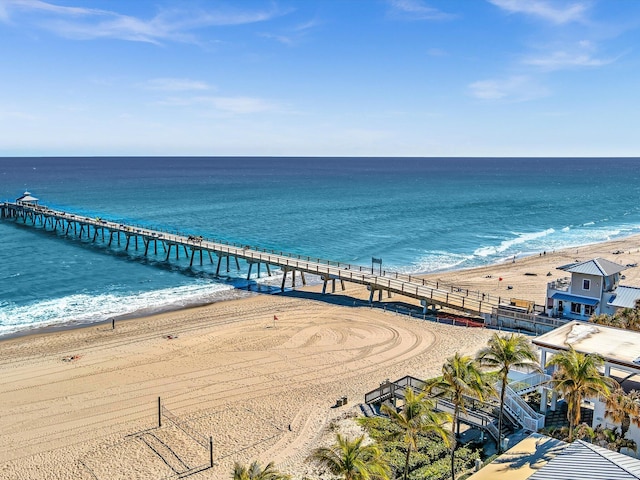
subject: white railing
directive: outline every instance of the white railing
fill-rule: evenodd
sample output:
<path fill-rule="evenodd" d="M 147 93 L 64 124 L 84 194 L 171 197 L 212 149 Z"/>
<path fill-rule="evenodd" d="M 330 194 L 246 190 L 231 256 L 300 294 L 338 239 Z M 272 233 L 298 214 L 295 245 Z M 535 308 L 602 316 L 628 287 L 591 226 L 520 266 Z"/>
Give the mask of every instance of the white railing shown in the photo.
<path fill-rule="evenodd" d="M 525 377 L 509 382 L 508 386 L 514 391 L 519 394 L 523 392 L 532 391 L 533 388 L 541 386 L 546 384 L 551 378 L 551 376 L 544 373 L 534 373 Z"/>
<path fill-rule="evenodd" d="M 522 427 L 528 430 L 535 432 L 544 427 L 545 415 L 534 411 L 514 390 L 507 386 L 506 388 L 504 401 L 505 409 L 508 409 L 511 415 L 518 420 Z M 500 395 L 500 388 L 498 385 L 497 390 L 498 395 Z"/>
<path fill-rule="evenodd" d="M 27 213 L 35 224 L 37 215 L 44 215 L 68 222 L 93 226 L 96 231 L 93 238 L 97 237 L 97 228 L 105 229 L 127 235 L 149 237 L 172 245 L 201 250 L 206 250 L 250 260 L 285 267 L 289 267 L 319 275 L 331 275 L 343 280 L 364 284 L 398 293 L 473 312 L 490 311 L 491 307 L 499 304 L 501 300 L 477 295 L 469 296 L 469 291 L 451 286 L 440 285 L 437 281 L 433 289 L 433 284 L 422 279 L 385 271 L 380 275 L 363 266 L 357 266 L 328 261 L 282 252 L 269 251 L 261 248 L 190 236 L 174 232 L 167 232 L 142 226 L 125 224 L 96 217 L 91 217 L 55 210 L 42 205 L 23 205 L 4 203 L 4 208 L 14 208 L 26 220 Z"/>

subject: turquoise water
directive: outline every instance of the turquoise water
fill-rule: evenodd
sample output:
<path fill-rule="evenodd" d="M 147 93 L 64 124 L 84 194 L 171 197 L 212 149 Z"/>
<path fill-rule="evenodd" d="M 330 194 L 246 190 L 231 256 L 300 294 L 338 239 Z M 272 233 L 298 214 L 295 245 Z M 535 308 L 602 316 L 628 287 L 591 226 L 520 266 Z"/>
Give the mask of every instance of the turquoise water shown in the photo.
<path fill-rule="evenodd" d="M 15 200 L 26 188 L 45 205 L 83 214 L 368 266 L 372 256 L 383 258 L 384 269 L 415 273 L 476 266 L 524 255 L 613 239 L 640 232 L 640 159 L 412 159 L 378 158 L 5 158 L 0 160 L 0 200 Z M 120 315 L 147 313 L 223 299 L 240 293 L 234 287 L 245 285 L 246 264 L 239 274 L 232 268 L 233 278 L 215 279 L 215 265 L 189 267 L 188 262 L 164 264 L 164 257 L 134 260 L 123 252 L 56 235 L 5 220 L 0 225 L 0 336 L 39 326 L 94 322 Z"/>

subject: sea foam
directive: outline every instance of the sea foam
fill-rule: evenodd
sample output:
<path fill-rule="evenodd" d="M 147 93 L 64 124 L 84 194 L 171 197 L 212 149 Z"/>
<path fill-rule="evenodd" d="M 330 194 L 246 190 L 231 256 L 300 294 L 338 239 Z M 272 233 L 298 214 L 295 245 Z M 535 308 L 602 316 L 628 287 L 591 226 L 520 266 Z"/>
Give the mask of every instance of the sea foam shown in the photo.
<path fill-rule="evenodd" d="M 107 294 L 92 295 L 78 294 L 46 300 L 28 305 L 14 306 L 9 303 L 4 304 L 0 310 L 0 335 L 11 334 L 21 330 L 68 325 L 82 325 L 106 320 L 115 317 L 152 314 L 160 311 L 176 309 L 218 300 L 224 298 L 224 294 L 233 290 L 235 286 L 219 283 L 195 283 L 195 284 L 150 291 L 127 295 Z"/>

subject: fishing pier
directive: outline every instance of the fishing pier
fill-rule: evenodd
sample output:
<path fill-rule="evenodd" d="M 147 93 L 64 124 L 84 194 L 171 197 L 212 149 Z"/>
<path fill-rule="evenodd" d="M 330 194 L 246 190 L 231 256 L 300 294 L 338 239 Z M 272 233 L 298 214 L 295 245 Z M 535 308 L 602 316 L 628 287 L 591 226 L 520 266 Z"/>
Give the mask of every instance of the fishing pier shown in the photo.
<path fill-rule="evenodd" d="M 270 277 L 272 267 L 278 267 L 283 273 L 281 289 L 284 290 L 287 277 L 291 276 L 291 286 L 295 288 L 297 275 L 306 286 L 306 275 L 317 275 L 323 282 L 322 294 L 327 294 L 328 285 L 334 293 L 338 281 L 343 291 L 345 282 L 365 285 L 370 292 L 369 302 L 381 301 L 384 291 L 389 296 L 396 294 L 419 300 L 426 314 L 427 308 L 444 307 L 476 315 L 490 314 L 493 308 L 499 305 L 500 300 L 480 293 L 428 281 L 415 276 L 383 271 L 375 272 L 373 268 L 349 264 L 245 245 L 209 239 L 199 236 L 174 233 L 113 221 L 99 217 L 94 218 L 54 209 L 38 204 L 39 200 L 26 193 L 14 202 L 0 202 L 0 217 L 4 220 L 19 222 L 64 236 L 71 236 L 93 243 L 99 242 L 110 248 L 124 248 L 124 252 L 141 251 L 144 257 L 151 255 L 165 262 L 179 260 L 181 255 L 188 260 L 191 268 L 196 260 L 201 266 L 206 262 L 215 267 L 215 273 L 218 277 L 223 263 L 229 273 L 231 259 L 240 270 L 240 260 L 248 264 L 248 281 L 255 265 L 258 279 L 263 265 Z"/>

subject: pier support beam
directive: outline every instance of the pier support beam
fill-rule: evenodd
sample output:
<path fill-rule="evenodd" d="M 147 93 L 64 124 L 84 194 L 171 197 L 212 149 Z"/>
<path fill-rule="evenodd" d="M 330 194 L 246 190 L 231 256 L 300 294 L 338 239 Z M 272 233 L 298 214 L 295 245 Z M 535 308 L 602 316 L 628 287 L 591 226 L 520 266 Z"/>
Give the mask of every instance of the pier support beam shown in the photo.
<path fill-rule="evenodd" d="M 222 263 L 226 258 L 226 270 L 228 274 L 230 271 L 230 258 L 228 258 L 232 255 L 227 252 L 213 252 L 218 256 L 218 261 L 216 271 L 216 276 L 219 276 L 220 268 Z M 234 256 L 236 264 L 238 270 L 240 270 L 238 259 L 236 256 Z M 213 260 L 211 256 L 211 251 L 209 251 L 210 259 L 213 264 Z"/>
<path fill-rule="evenodd" d="M 373 303 L 373 299 L 376 292 L 378 293 L 378 302 L 382 301 L 382 295 L 383 289 L 377 288 L 372 285 L 368 286 L 368 288 L 370 290 L 369 303 L 371 304 Z"/>
<path fill-rule="evenodd" d="M 250 278 L 251 273 L 253 265 L 253 262 L 249 262 L 249 267 L 247 275 L 247 280 L 251 279 Z M 258 275 L 259 277 L 259 273 L 258 271 Z"/>
<path fill-rule="evenodd" d="M 203 256 L 202 249 L 200 248 L 192 248 L 191 250 L 190 267 L 192 267 L 196 251 L 199 251 L 200 261 L 200 266 L 204 265 L 203 264 Z"/>
<path fill-rule="evenodd" d="M 322 294 L 325 294 L 327 289 L 327 284 L 331 281 L 331 293 L 335 293 L 336 289 L 336 280 L 339 280 L 341 285 L 341 290 L 344 291 L 345 289 L 345 285 L 344 280 L 336 276 L 324 274 L 321 278 L 323 279 L 323 287 Z M 304 275 L 303 277 L 303 283 L 304 281 Z"/>
<path fill-rule="evenodd" d="M 251 274 L 252 268 L 254 264 L 257 264 L 257 278 L 260 278 L 261 270 L 261 264 L 264 263 L 258 260 L 248 259 L 247 258 L 247 262 L 249 266 L 249 270 L 247 276 L 247 280 L 249 280 Z M 267 264 L 267 269 L 269 269 L 269 267 Z M 237 261 L 237 257 L 235 257 L 236 259 Z"/>
<path fill-rule="evenodd" d="M 283 277 L 281 285 L 281 290 L 284 291 L 286 282 L 287 276 L 290 271 L 291 275 L 291 287 L 294 288 L 296 287 L 296 272 L 299 272 L 300 276 L 303 286 L 306 285 L 306 279 L 303 271 L 297 271 L 296 269 L 287 267 L 283 267 Z M 270 266 L 266 263 L 268 271 Z M 269 270 L 269 275 L 271 274 Z"/>

